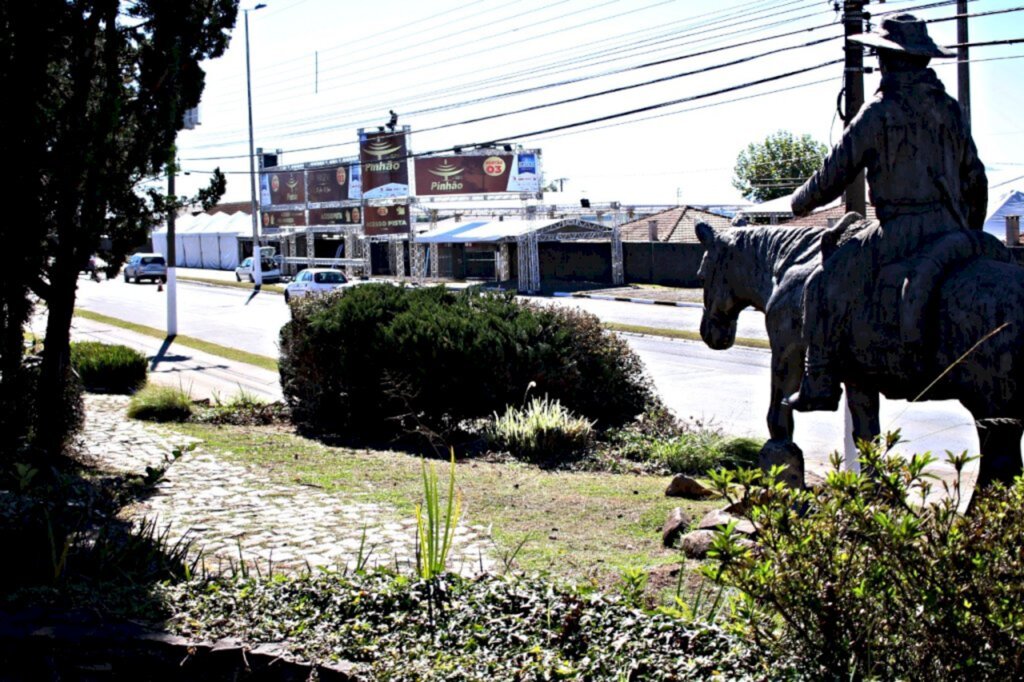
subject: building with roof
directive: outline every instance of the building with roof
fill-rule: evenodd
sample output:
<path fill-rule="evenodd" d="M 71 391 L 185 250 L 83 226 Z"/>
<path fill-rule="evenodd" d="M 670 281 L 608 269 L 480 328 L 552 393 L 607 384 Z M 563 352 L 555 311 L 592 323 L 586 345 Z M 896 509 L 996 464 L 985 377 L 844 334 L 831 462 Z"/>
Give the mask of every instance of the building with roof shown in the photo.
<path fill-rule="evenodd" d="M 720 229 L 731 228 L 731 218 L 693 206 L 680 206 L 664 210 L 625 224 L 620 228 L 623 246 L 624 281 L 632 283 L 648 283 L 692 287 L 701 285 L 697 274 L 704 251 L 696 235 L 696 225 L 703 222 Z"/>
<path fill-rule="evenodd" d="M 416 235 L 410 247 L 410 268 L 414 278 L 437 277 L 514 283 L 516 290 L 525 293 L 539 292 L 553 282 L 593 282 L 611 285 L 623 283 L 622 246 L 617 225 L 610 227 L 572 217 L 553 218 L 498 216 L 441 222 Z"/>

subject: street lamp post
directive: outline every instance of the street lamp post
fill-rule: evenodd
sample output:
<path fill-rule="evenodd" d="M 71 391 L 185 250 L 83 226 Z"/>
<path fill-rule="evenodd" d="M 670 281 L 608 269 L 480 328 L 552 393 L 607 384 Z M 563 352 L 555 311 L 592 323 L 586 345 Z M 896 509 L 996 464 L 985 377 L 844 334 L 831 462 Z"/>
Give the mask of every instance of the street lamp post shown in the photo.
<path fill-rule="evenodd" d="M 250 58 L 249 51 L 248 13 L 266 7 L 265 3 L 259 3 L 251 10 L 247 9 L 243 10 L 244 16 L 246 63 L 246 74 L 248 109 L 249 154 L 251 197 L 251 212 L 253 237 L 252 274 L 256 292 L 260 290 L 262 283 L 262 274 L 257 212 L 258 208 L 256 186 L 254 141 L 252 107 Z"/>

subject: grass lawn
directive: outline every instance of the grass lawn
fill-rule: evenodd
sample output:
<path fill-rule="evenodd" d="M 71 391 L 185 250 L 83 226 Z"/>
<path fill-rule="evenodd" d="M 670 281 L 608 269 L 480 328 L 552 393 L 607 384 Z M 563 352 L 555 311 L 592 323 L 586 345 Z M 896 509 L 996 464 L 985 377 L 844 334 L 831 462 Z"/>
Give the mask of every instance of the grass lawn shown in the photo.
<path fill-rule="evenodd" d="M 605 585 L 615 582 L 625 567 L 651 568 L 681 562 L 681 553 L 661 547 L 661 527 L 671 508 L 681 506 L 696 518 L 720 503 L 687 501 L 663 496 L 669 477 L 548 471 L 529 464 L 488 462 L 470 459 L 457 462 L 457 485 L 463 497 L 463 522 L 490 528 L 496 543 L 494 554 L 499 561 L 527 538 L 514 561 L 523 570 L 538 570 L 569 579 L 592 579 Z M 400 514 L 412 515 L 422 493 L 420 458 L 401 452 L 330 447 L 277 429 L 187 424 L 173 427 L 205 441 L 204 447 L 262 470 L 276 481 L 318 486 L 326 490 L 394 506 Z M 437 462 L 440 478 L 447 479 L 447 463 Z"/>

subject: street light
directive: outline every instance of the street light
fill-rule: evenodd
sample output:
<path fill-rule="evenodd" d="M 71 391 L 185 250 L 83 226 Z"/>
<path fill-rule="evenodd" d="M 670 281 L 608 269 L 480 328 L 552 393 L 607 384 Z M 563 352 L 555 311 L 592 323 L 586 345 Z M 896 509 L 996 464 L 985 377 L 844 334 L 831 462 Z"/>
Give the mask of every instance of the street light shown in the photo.
<path fill-rule="evenodd" d="M 252 275 L 255 284 L 254 288 L 258 293 L 262 284 L 261 256 L 259 248 L 259 238 L 257 212 L 257 199 L 255 169 L 255 161 L 251 85 L 251 76 L 249 46 L 248 13 L 266 7 L 265 3 L 259 3 L 251 9 L 243 9 L 244 17 L 246 61 L 246 73 L 248 108 L 249 156 L 251 195 L 251 211 L 253 238 Z"/>

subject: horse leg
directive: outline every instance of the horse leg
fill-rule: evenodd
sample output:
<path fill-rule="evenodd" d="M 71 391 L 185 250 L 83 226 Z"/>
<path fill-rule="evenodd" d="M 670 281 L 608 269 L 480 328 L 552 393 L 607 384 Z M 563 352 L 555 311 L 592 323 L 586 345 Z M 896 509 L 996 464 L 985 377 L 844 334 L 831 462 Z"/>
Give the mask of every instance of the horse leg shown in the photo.
<path fill-rule="evenodd" d="M 1024 423 L 1019 419 L 986 418 L 975 415 L 975 422 L 978 433 L 981 454 L 978 478 L 974 491 L 981 491 L 996 481 L 1009 485 L 1013 482 L 1014 478 L 1022 474 L 1021 439 L 1024 434 Z"/>
<path fill-rule="evenodd" d="M 797 390 L 802 375 L 803 357 L 802 348 L 772 351 L 771 395 L 767 421 L 770 438 L 764 445 L 759 455 L 759 466 L 767 472 L 774 464 L 787 467 L 779 478 L 789 486 L 798 489 L 804 486 L 804 463 L 802 450 L 792 441 L 794 427 L 792 408 L 784 404 L 783 399 Z"/>
<path fill-rule="evenodd" d="M 872 441 L 880 434 L 879 407 L 879 394 L 877 390 L 866 389 L 855 384 L 846 383 L 847 404 L 852 418 L 852 435 L 854 443 L 857 444 L 861 441 Z M 875 473 L 865 469 L 864 474 L 871 476 Z"/>

